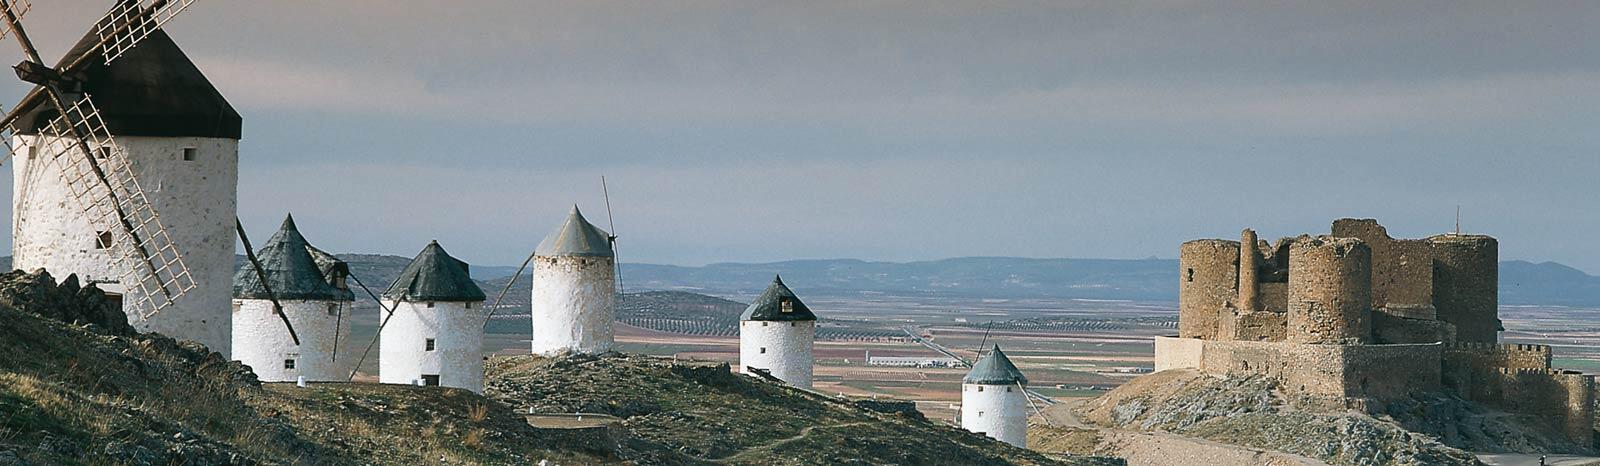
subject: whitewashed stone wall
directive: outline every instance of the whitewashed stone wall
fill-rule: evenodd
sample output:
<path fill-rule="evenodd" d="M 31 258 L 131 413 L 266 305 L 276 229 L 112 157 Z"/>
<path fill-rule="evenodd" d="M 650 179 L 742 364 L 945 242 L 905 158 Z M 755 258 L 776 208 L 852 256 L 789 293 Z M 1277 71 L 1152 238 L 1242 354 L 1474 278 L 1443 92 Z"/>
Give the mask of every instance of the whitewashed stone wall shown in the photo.
<path fill-rule="evenodd" d="M 615 292 L 614 259 L 610 257 L 578 256 L 539 256 L 535 260 L 532 282 L 531 308 L 532 320 L 531 350 L 533 354 L 552 355 L 564 352 L 599 354 L 611 351 L 614 346 Z"/>
<path fill-rule="evenodd" d="M 764 321 L 741 321 L 739 371 L 747 374 L 751 368 L 768 370 L 774 376 L 796 387 L 812 389 L 813 381 L 815 321 L 776 322 Z"/>
<path fill-rule="evenodd" d="M 234 263 L 237 192 L 238 140 L 185 137 L 178 138 L 120 137 L 116 140 L 125 147 L 133 170 L 171 238 L 182 253 L 197 286 L 170 307 L 146 320 L 130 314 L 129 321 L 139 331 L 154 331 L 176 338 L 197 341 L 226 356 L 231 356 L 230 304 Z M 112 262 L 110 251 L 96 248 L 97 229 L 89 224 L 61 179 L 60 166 L 42 153 L 31 156 L 25 152 L 14 157 L 13 234 L 14 268 L 25 270 L 44 268 L 60 281 L 73 273 L 111 293 L 122 293 L 120 263 Z M 19 135 L 13 146 L 24 147 L 36 137 Z M 196 148 L 196 159 L 188 162 L 182 157 L 184 148 Z"/>
<path fill-rule="evenodd" d="M 964 429 L 977 433 L 1020 447 L 1025 447 L 1027 432 L 1027 399 L 1021 388 L 1015 385 L 997 385 L 963 384 L 962 389 L 961 422 Z"/>
<path fill-rule="evenodd" d="M 350 302 L 315 300 L 281 300 L 285 315 L 289 318 L 302 344 L 296 347 L 281 319 L 273 313 L 271 301 L 262 299 L 236 299 L 234 303 L 232 341 L 235 359 L 251 367 L 260 380 L 267 382 L 294 382 L 301 375 L 308 381 L 344 381 L 348 379 L 350 366 L 354 361 L 335 360 L 335 345 L 344 349 L 353 343 L 349 341 L 350 324 Z M 286 368 L 285 360 L 295 359 L 295 368 Z"/>
<path fill-rule="evenodd" d="M 439 375 L 441 386 L 461 388 L 482 394 L 484 370 L 482 348 L 484 319 L 488 316 L 481 303 L 444 302 L 414 302 L 401 302 L 387 301 L 386 305 L 394 307 L 395 313 L 381 332 L 379 378 L 382 383 L 411 384 L 427 375 Z M 434 350 L 426 350 L 426 341 L 429 337 L 435 340 Z"/>

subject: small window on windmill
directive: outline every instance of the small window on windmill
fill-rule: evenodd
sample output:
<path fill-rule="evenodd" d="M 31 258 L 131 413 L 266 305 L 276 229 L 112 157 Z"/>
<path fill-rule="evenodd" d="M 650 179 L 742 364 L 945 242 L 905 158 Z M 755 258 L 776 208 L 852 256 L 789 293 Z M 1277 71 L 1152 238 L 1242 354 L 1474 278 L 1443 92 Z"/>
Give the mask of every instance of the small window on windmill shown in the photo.
<path fill-rule="evenodd" d="M 768 348 L 762 347 L 760 348 L 759 349 L 759 354 L 766 354 Z"/>
<path fill-rule="evenodd" d="M 284 369 L 288 369 L 291 370 L 296 368 L 296 359 L 284 359 Z"/>
<path fill-rule="evenodd" d="M 787 298 L 780 298 L 780 308 L 781 312 L 786 313 L 792 313 L 794 309 L 793 301 Z"/>
<path fill-rule="evenodd" d="M 39 151 L 38 145 L 28 145 L 28 159 L 36 159 Z"/>
<path fill-rule="evenodd" d="M 433 338 L 426 338 L 425 341 L 425 351 L 434 351 L 436 347 L 436 340 Z"/>
<path fill-rule="evenodd" d="M 107 231 L 98 231 L 96 237 L 96 249 L 109 249 L 112 245 L 113 240 L 111 232 Z"/>
<path fill-rule="evenodd" d="M 978 417 L 983 417 L 984 413 L 984 411 L 979 411 L 978 413 Z"/>
<path fill-rule="evenodd" d="M 330 316 L 338 315 L 339 306 L 338 303 L 329 303 L 327 307 L 327 311 Z"/>
<path fill-rule="evenodd" d="M 195 161 L 197 156 L 197 148 L 190 147 L 182 148 L 182 160 L 187 161 Z"/>
<path fill-rule="evenodd" d="M 977 387 L 977 391 L 980 392 L 984 391 L 984 387 L 982 385 L 978 385 Z"/>
<path fill-rule="evenodd" d="M 466 303 L 465 304 L 465 309 L 472 309 L 474 303 L 468 302 Z"/>
<path fill-rule="evenodd" d="M 425 386 L 440 386 L 440 376 L 436 374 L 423 374 L 422 377 Z"/>
<path fill-rule="evenodd" d="M 429 308 L 434 308 L 435 306 L 435 302 L 431 301 L 427 301 L 429 302 L 426 302 L 426 307 Z"/>

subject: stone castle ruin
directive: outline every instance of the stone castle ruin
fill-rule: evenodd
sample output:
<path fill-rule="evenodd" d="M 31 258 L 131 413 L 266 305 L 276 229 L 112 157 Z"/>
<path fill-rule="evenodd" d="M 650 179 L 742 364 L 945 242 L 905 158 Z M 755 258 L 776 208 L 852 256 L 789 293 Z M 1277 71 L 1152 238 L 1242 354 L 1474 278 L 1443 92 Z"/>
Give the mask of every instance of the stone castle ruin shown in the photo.
<path fill-rule="evenodd" d="M 1182 244 L 1180 262 L 1179 335 L 1156 340 L 1156 370 L 1188 368 L 1219 376 L 1262 374 L 1274 377 L 1295 402 L 1327 407 L 1380 411 L 1386 403 L 1418 392 L 1447 393 L 1488 407 L 1546 418 L 1571 440 L 1585 446 L 1593 442 L 1595 378 L 1578 372 L 1552 369 L 1550 346 L 1498 344 L 1498 243 L 1492 236 L 1448 234 L 1421 239 L 1394 239 L 1372 219 L 1341 219 L 1334 222 L 1330 235 L 1284 238 L 1271 245 L 1246 229 L 1240 241 L 1205 239 Z"/>

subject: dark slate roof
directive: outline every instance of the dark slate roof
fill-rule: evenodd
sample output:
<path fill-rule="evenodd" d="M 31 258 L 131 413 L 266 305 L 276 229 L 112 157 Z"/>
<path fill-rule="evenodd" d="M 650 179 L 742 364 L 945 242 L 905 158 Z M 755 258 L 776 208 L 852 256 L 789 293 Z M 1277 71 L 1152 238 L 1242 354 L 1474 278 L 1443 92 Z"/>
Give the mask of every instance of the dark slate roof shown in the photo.
<path fill-rule="evenodd" d="M 96 46 L 97 36 L 92 30 L 57 64 L 58 68 L 82 55 L 90 55 L 80 67 L 84 91 L 91 95 L 112 134 L 119 136 L 241 138 L 242 118 L 163 30 L 155 30 L 135 47 L 107 65 Z M 57 113 L 41 92 L 33 99 L 18 103 L 16 107 L 25 111 L 17 124 L 23 134 L 37 134 Z"/>
<path fill-rule="evenodd" d="M 1026 385 L 1028 380 L 1000 349 L 996 344 L 990 353 L 978 361 L 963 379 L 963 383 L 970 384 L 997 385 L 1011 385 L 1019 383 Z"/>
<path fill-rule="evenodd" d="M 341 300 L 354 301 L 354 291 L 350 289 L 344 280 L 350 275 L 349 267 L 346 262 L 329 253 L 308 244 L 307 249 L 315 261 L 325 281 L 335 285 L 342 295 Z"/>
<path fill-rule="evenodd" d="M 614 253 L 610 243 L 610 235 L 587 221 L 575 205 L 564 223 L 556 230 L 548 235 L 536 248 L 536 254 L 542 256 L 588 256 L 613 257 Z"/>
<path fill-rule="evenodd" d="M 279 300 L 353 300 L 353 294 L 348 290 L 340 290 L 331 283 L 311 251 L 313 250 L 301 234 L 290 215 L 283 223 L 279 231 L 273 236 L 256 253 L 273 294 Z M 234 297 L 244 299 L 268 299 L 269 295 L 252 265 L 247 264 L 238 270 L 234 278 Z"/>
<path fill-rule="evenodd" d="M 749 305 L 741 316 L 741 320 L 746 321 L 814 321 L 818 319 L 801 300 L 781 281 L 781 277 L 776 277 L 770 286 Z M 791 303 L 790 312 L 784 312 L 782 303 L 786 301 Z"/>
<path fill-rule="evenodd" d="M 436 241 L 431 241 L 401 273 L 393 284 L 382 294 L 385 298 L 409 301 L 432 301 L 471 302 L 484 301 L 486 297 L 482 290 L 470 277 L 470 268 L 468 264 L 450 256 Z"/>

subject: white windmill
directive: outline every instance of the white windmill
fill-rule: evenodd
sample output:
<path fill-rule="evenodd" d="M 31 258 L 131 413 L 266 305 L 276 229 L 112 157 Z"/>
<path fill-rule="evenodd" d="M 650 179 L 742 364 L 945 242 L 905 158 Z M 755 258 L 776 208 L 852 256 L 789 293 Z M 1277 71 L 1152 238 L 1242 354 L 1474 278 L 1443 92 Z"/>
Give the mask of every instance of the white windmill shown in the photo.
<path fill-rule="evenodd" d="M 530 303 L 531 325 L 530 348 L 532 353 L 546 356 L 564 353 L 601 354 L 615 349 L 614 327 L 615 315 L 624 294 L 616 248 L 618 237 L 588 222 L 574 205 L 565 221 L 544 239 L 525 260 L 496 297 L 484 322 L 484 326 L 499 309 L 505 295 L 532 263 L 532 290 Z M 615 232 L 606 180 L 601 178 L 609 225 Z"/>
<path fill-rule="evenodd" d="M 135 328 L 201 342 L 225 355 L 230 354 L 230 301 L 236 219 L 238 143 L 242 119 L 160 28 L 195 0 L 120 0 L 55 67 L 46 66 L 19 21 L 30 8 L 26 0 L 0 0 L 6 36 L 14 36 L 24 52 L 24 60 L 14 67 L 19 78 L 36 86 L 0 122 L 16 174 L 13 199 L 14 267 L 27 270 L 43 268 L 62 278 L 71 273 L 98 285 L 119 300 Z"/>

